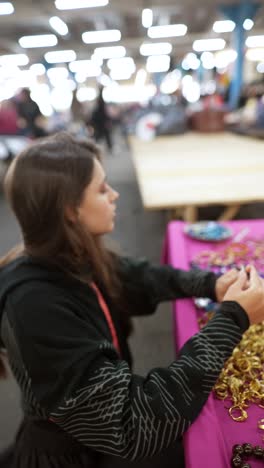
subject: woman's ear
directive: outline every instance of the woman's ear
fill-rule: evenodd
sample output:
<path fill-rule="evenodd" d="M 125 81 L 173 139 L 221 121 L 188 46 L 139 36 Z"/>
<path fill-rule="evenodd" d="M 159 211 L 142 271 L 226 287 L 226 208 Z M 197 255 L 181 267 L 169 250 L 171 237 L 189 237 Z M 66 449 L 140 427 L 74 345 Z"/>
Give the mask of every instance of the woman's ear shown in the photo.
<path fill-rule="evenodd" d="M 65 208 L 65 212 L 64 212 L 66 220 L 72 222 L 70 223 L 75 223 L 77 220 L 77 214 L 75 209 L 69 206 L 66 206 Z"/>

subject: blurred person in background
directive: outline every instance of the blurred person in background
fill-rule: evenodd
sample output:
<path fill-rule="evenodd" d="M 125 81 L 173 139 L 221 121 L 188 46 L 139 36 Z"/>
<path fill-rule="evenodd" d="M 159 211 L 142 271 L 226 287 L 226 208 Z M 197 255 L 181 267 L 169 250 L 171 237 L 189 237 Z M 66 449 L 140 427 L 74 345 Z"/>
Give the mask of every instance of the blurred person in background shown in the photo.
<path fill-rule="evenodd" d="M 9 100 L 5 100 L 0 103 L 0 135 L 15 135 L 19 134 L 18 121 L 18 116 L 15 104 L 10 98 Z"/>
<path fill-rule="evenodd" d="M 30 94 L 30 90 L 24 87 L 20 92 L 16 98 L 16 106 L 19 119 L 18 120 L 18 125 L 20 128 L 20 133 L 31 138 L 36 138 L 46 136 L 46 132 L 44 128 L 43 121 L 43 116 L 40 111 L 38 104 L 32 99 Z"/>
<path fill-rule="evenodd" d="M 109 152 L 111 153 L 113 148 L 111 131 L 112 123 L 111 117 L 109 115 L 107 107 L 103 97 L 103 87 L 99 87 L 99 94 L 95 103 L 95 106 L 92 112 L 89 124 L 93 127 L 94 134 L 93 135 L 96 141 L 99 142 L 103 139 L 105 141 Z"/>

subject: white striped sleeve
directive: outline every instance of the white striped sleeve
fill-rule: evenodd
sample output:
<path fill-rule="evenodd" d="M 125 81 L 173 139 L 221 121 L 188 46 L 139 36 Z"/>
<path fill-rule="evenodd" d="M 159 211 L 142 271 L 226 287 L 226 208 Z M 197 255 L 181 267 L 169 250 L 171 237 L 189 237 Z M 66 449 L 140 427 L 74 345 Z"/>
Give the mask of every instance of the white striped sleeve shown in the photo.
<path fill-rule="evenodd" d="M 241 338 L 241 330 L 231 317 L 218 313 L 203 330 L 188 341 L 182 349 L 178 359 L 167 368 L 153 369 L 145 378 L 132 374 L 126 362 L 108 359 L 106 353 L 98 358 L 89 374 L 79 379 L 79 385 L 50 414 L 52 420 L 84 445 L 99 451 L 133 460 L 152 456 L 171 444 L 185 432 L 200 412 L 225 362 Z"/>

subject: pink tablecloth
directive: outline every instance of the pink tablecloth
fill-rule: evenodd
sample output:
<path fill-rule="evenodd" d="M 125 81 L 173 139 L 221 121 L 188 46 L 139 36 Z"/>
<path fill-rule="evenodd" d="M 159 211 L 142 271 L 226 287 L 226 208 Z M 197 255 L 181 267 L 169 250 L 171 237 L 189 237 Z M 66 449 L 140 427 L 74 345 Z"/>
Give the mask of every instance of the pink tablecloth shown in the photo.
<path fill-rule="evenodd" d="M 184 437 L 186 468 L 229 468 L 233 444 L 248 442 L 254 445 L 264 445 L 263 438 L 264 432 L 257 428 L 258 420 L 264 418 L 264 410 L 255 405 L 251 406 L 248 411 L 249 416 L 246 422 L 234 422 L 230 417 L 227 410 L 224 406 L 224 402 L 215 399 L 212 393 L 205 406 L 197 419 L 186 433 Z M 222 247 L 227 241 L 217 245 L 190 239 L 183 232 L 184 222 L 176 221 L 168 224 L 167 232 L 164 246 L 163 259 L 165 263 L 187 270 L 190 268 L 189 262 L 199 251 Z M 173 306 L 175 349 L 176 351 L 193 335 L 199 331 L 196 312 L 192 299 L 177 300 Z M 245 227 L 250 229 L 248 236 L 264 238 L 264 220 L 245 220 L 224 223 L 231 227 L 235 234 Z M 264 462 L 250 459 L 251 468 L 263 468 Z"/>

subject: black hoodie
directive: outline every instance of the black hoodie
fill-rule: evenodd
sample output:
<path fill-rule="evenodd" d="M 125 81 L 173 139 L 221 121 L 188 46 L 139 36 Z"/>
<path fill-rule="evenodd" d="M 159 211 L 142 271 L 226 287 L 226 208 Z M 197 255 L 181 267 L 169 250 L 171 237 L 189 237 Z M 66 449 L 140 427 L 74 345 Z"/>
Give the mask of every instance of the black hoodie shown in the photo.
<path fill-rule="evenodd" d="M 116 329 L 121 349 L 121 358 L 111 343 L 111 334 L 106 320 L 93 289 L 53 267 L 24 256 L 0 270 L 0 311 L 2 340 L 7 350 L 10 364 L 22 392 L 23 405 L 26 418 L 52 421 L 88 448 L 133 460 L 153 455 L 176 440 L 190 426 L 201 410 L 225 362 L 249 325 L 248 316 L 236 302 L 223 302 L 219 311 L 205 328 L 186 343 L 180 352 L 177 360 L 168 367 L 152 369 L 145 378 L 131 372 L 129 351 L 119 318 L 121 314 L 108 297 L 104 295 Z M 210 273 L 195 271 L 186 272 L 166 266 L 153 266 L 144 261 L 136 261 L 120 257 L 120 273 L 128 306 L 126 312 L 131 315 L 146 315 L 154 312 L 159 302 L 183 297 L 200 296 L 214 298 L 215 276 Z"/>

